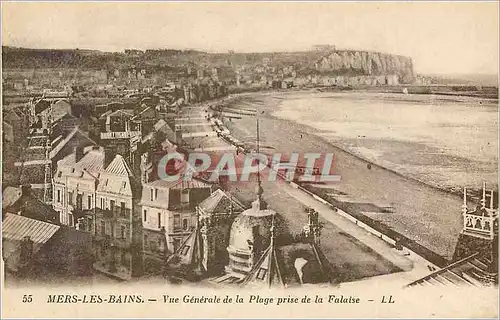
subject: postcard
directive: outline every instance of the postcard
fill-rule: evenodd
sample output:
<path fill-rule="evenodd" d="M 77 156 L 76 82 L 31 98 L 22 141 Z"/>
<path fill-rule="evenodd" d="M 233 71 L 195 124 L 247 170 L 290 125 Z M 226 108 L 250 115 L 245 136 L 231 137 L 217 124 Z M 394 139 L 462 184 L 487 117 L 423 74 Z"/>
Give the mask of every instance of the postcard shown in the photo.
<path fill-rule="evenodd" d="M 499 2 L 340 2 L 118 1 L 58 2 L 2 1 L 2 247 L 2 318 L 135 318 L 498 318 L 498 118 Z"/>

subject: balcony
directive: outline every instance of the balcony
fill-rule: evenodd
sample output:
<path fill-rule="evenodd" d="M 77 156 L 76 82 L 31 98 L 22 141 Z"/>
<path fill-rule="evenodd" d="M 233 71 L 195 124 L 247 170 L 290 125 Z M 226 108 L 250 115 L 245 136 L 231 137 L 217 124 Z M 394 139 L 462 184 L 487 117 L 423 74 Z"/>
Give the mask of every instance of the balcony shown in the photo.
<path fill-rule="evenodd" d="M 131 215 L 131 209 L 127 208 L 122 209 L 121 207 L 117 206 L 108 209 L 104 209 L 96 208 L 96 213 L 101 215 L 106 219 L 125 219 L 129 220 Z"/>
<path fill-rule="evenodd" d="M 100 137 L 102 139 L 127 139 L 141 135 L 141 132 L 139 131 L 128 131 L 124 132 L 101 132 Z"/>
<path fill-rule="evenodd" d="M 471 235 L 476 236 L 487 239 L 494 239 L 495 233 L 497 233 L 498 225 L 497 226 L 498 217 L 494 215 L 488 216 L 482 216 L 474 214 L 468 213 L 464 215 L 464 233 Z"/>

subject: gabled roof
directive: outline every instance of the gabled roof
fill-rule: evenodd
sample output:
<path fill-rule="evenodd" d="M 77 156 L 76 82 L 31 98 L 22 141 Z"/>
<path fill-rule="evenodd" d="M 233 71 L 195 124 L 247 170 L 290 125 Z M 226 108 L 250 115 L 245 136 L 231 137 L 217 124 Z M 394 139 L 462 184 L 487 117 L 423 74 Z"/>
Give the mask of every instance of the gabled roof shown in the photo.
<path fill-rule="evenodd" d="M 133 111 L 131 111 L 119 109 L 109 114 L 109 117 L 118 116 L 133 117 Z"/>
<path fill-rule="evenodd" d="M 54 127 L 57 123 L 58 122 L 64 120 L 76 120 L 77 118 L 69 113 L 67 112 L 64 113 L 60 114 L 59 113 L 58 117 L 53 119 L 52 121 Z"/>
<path fill-rule="evenodd" d="M 173 269 L 177 269 L 181 266 L 188 266 L 192 270 L 204 272 L 205 271 L 202 262 L 202 241 L 200 229 L 198 226 L 195 229 L 181 245 L 178 249 L 167 261 L 167 266 Z"/>
<path fill-rule="evenodd" d="M 66 176 L 75 176 L 84 177 L 87 175 L 91 175 L 92 177 L 88 176 L 88 178 L 94 178 L 98 176 L 99 172 L 103 169 L 104 163 L 104 153 L 102 149 L 97 150 L 91 149 L 86 152 L 82 159 L 75 163 L 76 156 L 75 152 L 58 161 L 57 165 L 57 169 L 56 173 L 54 177 L 54 181 L 65 183 Z"/>
<path fill-rule="evenodd" d="M 60 227 L 59 225 L 33 219 L 11 213 L 6 213 L 6 217 L 2 222 L 2 238 L 9 240 L 22 240 L 25 236 L 29 236 L 34 243 L 41 244 L 45 243 Z"/>
<path fill-rule="evenodd" d="M 45 110 L 50 107 L 50 102 L 42 98 L 43 99 L 38 100 L 35 104 L 35 114 L 39 114 L 39 113 L 44 111 Z"/>
<path fill-rule="evenodd" d="M 107 166 L 105 170 L 106 172 L 111 174 L 120 176 L 127 177 L 133 176 L 132 172 L 130 168 L 124 158 L 120 155 L 116 155 L 112 162 Z"/>
<path fill-rule="evenodd" d="M 37 253 L 43 245 L 49 241 L 60 228 L 60 226 L 53 224 L 29 218 L 14 214 L 8 213 L 2 223 L 2 253 L 7 268 L 15 271 L 18 269 L 20 260 L 20 244 L 24 237 L 29 237 L 33 242 L 33 254 Z"/>
<path fill-rule="evenodd" d="M 99 183 L 97 189 L 98 192 L 104 192 L 125 195 L 123 196 L 131 197 L 140 196 L 136 193 L 140 192 L 140 184 L 135 180 L 132 172 L 125 159 L 120 155 L 116 155 L 109 165 L 103 170 L 102 169 L 99 175 Z"/>
<path fill-rule="evenodd" d="M 241 212 L 245 210 L 245 206 L 237 199 L 233 197 L 230 197 L 227 193 L 220 189 L 214 191 L 211 195 L 199 204 L 199 206 L 204 212 L 209 213 L 222 213 L 226 214 L 233 210 L 233 212 Z"/>
<path fill-rule="evenodd" d="M 213 186 L 201 180 L 194 177 L 191 179 L 185 181 L 181 176 L 180 178 L 173 181 L 159 179 L 146 184 L 149 186 L 157 188 L 186 190 L 184 189 L 192 189 L 209 188 Z"/>
<path fill-rule="evenodd" d="M 21 188 L 9 186 L 3 190 L 2 195 L 2 208 L 4 209 L 9 206 L 16 202 L 21 196 L 22 194 Z"/>
<path fill-rule="evenodd" d="M 242 281 L 241 286 L 267 286 L 269 287 L 278 285 L 279 286 L 285 286 L 285 282 L 282 275 L 283 269 L 279 260 L 277 254 L 273 238 L 269 246 L 259 259 L 250 272 Z"/>
<path fill-rule="evenodd" d="M 70 141 L 74 138 L 76 138 L 75 139 L 79 137 L 83 140 L 86 140 L 89 144 L 96 145 L 96 142 L 89 138 L 85 133 L 80 130 L 78 126 L 77 126 L 65 137 L 55 146 L 53 148 L 50 152 L 50 159 L 54 158 L 68 143 Z"/>
<path fill-rule="evenodd" d="M 16 201 L 6 208 L 5 207 L 5 212 L 18 213 L 22 216 L 38 220 L 43 221 L 54 223 L 58 223 L 59 215 L 51 206 L 44 203 L 36 197 L 30 187 L 21 187 L 23 188 L 27 188 L 24 195 L 23 195 Z"/>

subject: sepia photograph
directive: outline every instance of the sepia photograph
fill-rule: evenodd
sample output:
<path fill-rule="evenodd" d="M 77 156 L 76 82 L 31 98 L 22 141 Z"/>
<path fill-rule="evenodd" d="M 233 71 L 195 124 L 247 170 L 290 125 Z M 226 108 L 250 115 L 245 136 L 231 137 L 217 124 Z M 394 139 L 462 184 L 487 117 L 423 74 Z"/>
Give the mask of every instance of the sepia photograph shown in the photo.
<path fill-rule="evenodd" d="M 1 3 L 2 28 L 1 173 L 2 200 L 1 245 L 2 318 L 418 318 L 498 318 L 498 294 L 499 6 L 497 1 L 388 2 L 384 1 L 114 1 L 5 1 Z"/>

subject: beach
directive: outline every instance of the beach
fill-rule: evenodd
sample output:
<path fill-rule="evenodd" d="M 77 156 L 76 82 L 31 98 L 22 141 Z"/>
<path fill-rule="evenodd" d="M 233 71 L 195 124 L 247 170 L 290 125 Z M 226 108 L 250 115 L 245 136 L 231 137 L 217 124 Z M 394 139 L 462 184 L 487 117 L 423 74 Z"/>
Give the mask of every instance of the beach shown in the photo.
<path fill-rule="evenodd" d="M 378 108 L 392 108 L 393 118 L 401 117 L 394 103 L 399 99 L 399 95 L 389 96 L 385 102 L 382 98 L 353 93 L 346 94 L 330 93 L 293 92 L 289 93 L 271 93 L 247 95 L 234 100 L 230 107 L 234 109 L 257 109 L 260 120 L 261 151 L 266 152 L 333 152 L 336 156 L 335 173 L 341 175 L 342 181 L 332 186 L 310 186 L 317 192 L 347 206 L 351 213 L 368 216 L 446 258 L 451 259 L 462 224 L 460 191 L 464 172 L 469 186 L 480 187 L 480 181 L 487 180 L 489 187 L 499 188 L 491 182 L 497 180 L 497 158 L 493 157 L 499 145 L 491 145 L 490 150 L 467 141 L 470 135 L 461 138 L 463 143 L 447 150 L 442 150 L 442 141 L 435 141 L 435 145 L 427 144 L 424 138 L 412 136 L 415 131 L 389 130 L 383 136 L 366 134 L 381 126 L 379 122 L 372 121 L 371 131 L 361 126 L 355 131 L 348 124 L 355 122 L 348 118 L 343 125 L 335 126 L 336 135 L 322 125 L 333 119 L 326 112 L 312 108 L 318 100 L 335 99 L 343 104 L 378 99 Z M 242 141 L 249 147 L 255 147 L 255 117 L 241 115 L 240 119 L 224 120 L 234 137 Z M 472 108 L 470 98 L 461 99 L 435 96 L 431 107 L 422 102 L 430 98 L 412 95 L 403 103 L 408 103 L 413 112 L 419 107 L 430 112 L 431 108 L 449 108 L 452 103 L 463 109 Z M 478 115 L 471 114 L 480 123 L 490 112 L 497 112 L 496 105 L 485 103 Z M 460 145 L 470 146 L 470 154 L 460 155 Z M 379 156 L 385 147 L 390 149 L 389 156 Z M 403 167 L 406 171 L 391 164 L 409 164 Z M 443 166 L 443 159 L 448 159 L 451 165 Z M 363 142 L 350 147 L 354 139 Z M 306 112 L 298 113 L 293 109 L 304 108 Z M 418 159 L 415 152 L 428 158 Z M 494 121 L 489 126 L 497 127 L 499 123 Z M 307 114 L 313 114 L 317 119 L 308 118 Z M 479 158 L 474 148 L 479 148 Z M 415 167 L 426 170 L 418 172 Z M 445 109 L 440 115 L 448 113 Z M 368 112 L 361 109 L 357 112 Z M 390 139 L 394 136 L 401 139 Z"/>

